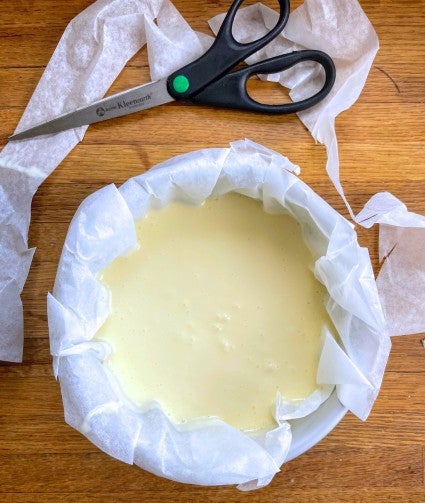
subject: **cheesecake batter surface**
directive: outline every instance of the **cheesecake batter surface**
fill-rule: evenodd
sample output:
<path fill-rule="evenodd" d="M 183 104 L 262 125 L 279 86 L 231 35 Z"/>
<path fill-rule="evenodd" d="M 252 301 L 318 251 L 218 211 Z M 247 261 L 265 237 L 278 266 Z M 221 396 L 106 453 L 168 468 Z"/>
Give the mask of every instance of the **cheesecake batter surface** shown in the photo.
<path fill-rule="evenodd" d="M 180 422 L 201 417 L 217 416 L 239 429 L 253 430 L 273 425 L 273 413 L 277 390 L 288 399 L 303 399 L 315 390 L 321 328 L 331 324 L 325 308 L 326 290 L 315 278 L 310 269 L 313 259 L 302 238 L 299 224 L 291 216 L 266 214 L 263 210 L 262 203 L 238 194 L 232 193 L 216 199 L 208 199 L 201 207 L 174 203 L 160 210 L 154 210 L 136 224 L 140 248 L 128 255 L 117 259 L 102 271 L 100 278 L 111 294 L 111 314 L 96 335 L 96 339 L 108 341 L 115 351 L 104 363 L 117 377 L 125 394 L 133 403 L 145 409 L 152 400 L 158 401 L 173 421 Z"/>

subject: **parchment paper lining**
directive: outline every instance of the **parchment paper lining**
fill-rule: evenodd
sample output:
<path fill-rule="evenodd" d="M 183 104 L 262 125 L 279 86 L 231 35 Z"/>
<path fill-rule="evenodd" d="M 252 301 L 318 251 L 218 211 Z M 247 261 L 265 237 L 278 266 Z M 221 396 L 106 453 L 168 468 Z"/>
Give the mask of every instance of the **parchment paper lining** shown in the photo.
<path fill-rule="evenodd" d="M 256 488 L 267 484 L 287 457 L 291 444 L 291 429 L 287 420 L 311 414 L 327 398 L 334 387 L 342 404 L 362 419 L 366 418 L 378 393 L 390 347 L 367 250 L 359 247 L 353 227 L 295 175 L 298 170 L 286 157 L 246 140 L 233 143 L 230 148 L 201 150 L 174 158 L 127 182 L 118 189 L 113 185 L 107 186 L 88 197 L 80 206 L 70 226 L 60 262 L 53 294 L 48 298 L 49 324 L 52 353 L 55 357 L 55 369 L 61 384 L 66 421 L 84 434 L 96 445 L 109 454 L 128 463 L 134 463 L 149 471 L 178 481 L 204 485 L 239 484 L 240 489 Z M 263 201 L 264 209 L 269 212 L 288 212 L 300 222 L 305 240 L 315 258 L 314 273 L 330 293 L 327 309 L 339 333 L 341 344 L 337 343 L 329 330 L 324 329 L 322 337 L 323 346 L 317 376 L 324 388 L 299 404 L 289 403 L 278 397 L 276 407 L 277 428 L 251 437 L 219 420 L 197 421 L 182 427 L 171 424 L 157 403 L 144 412 L 135 409 L 127 400 L 113 377 L 101 363 L 110 350 L 107 344 L 90 341 L 109 314 L 108 294 L 95 275 L 116 257 L 129 251 L 136 245 L 134 221 L 140 219 L 150 208 L 163 206 L 174 200 L 200 205 L 208 197 L 221 195 L 230 191 L 235 191 Z"/>

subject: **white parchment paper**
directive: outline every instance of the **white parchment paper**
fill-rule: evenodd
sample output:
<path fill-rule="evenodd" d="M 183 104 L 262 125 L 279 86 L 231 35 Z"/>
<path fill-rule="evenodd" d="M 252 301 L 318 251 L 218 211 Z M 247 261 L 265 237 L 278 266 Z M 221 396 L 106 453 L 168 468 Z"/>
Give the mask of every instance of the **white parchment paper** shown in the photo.
<path fill-rule="evenodd" d="M 134 463 L 156 474 L 178 481 L 204 485 L 239 484 L 241 489 L 253 489 L 267 484 L 287 457 L 291 444 L 291 429 L 287 420 L 303 417 L 317 409 L 335 387 L 340 402 L 362 419 L 366 419 L 379 390 L 390 347 L 367 249 L 359 246 L 352 226 L 292 173 L 299 169 L 281 155 L 246 140 L 232 144 L 228 149 L 207 149 L 176 157 L 125 183 L 119 190 L 112 184 L 87 197 L 79 208 L 70 226 L 58 269 L 53 295 L 49 295 L 48 302 L 51 349 L 55 359 L 55 368 L 61 384 L 66 420 L 107 453 L 129 463 Z M 97 273 L 116 257 L 136 247 L 135 222 L 153 208 L 161 207 L 176 200 L 199 205 L 208 197 L 234 191 L 263 201 L 265 211 L 289 213 L 300 222 L 305 240 L 313 255 L 315 276 L 326 286 L 329 293 L 327 309 L 340 337 L 339 344 L 325 326 L 317 378 L 322 387 L 301 403 L 287 402 L 278 396 L 276 404 L 276 429 L 252 437 L 218 420 L 189 422 L 185 428 L 171 424 L 158 403 L 145 412 L 139 411 L 128 402 L 118 383 L 102 363 L 112 349 L 105 343 L 91 340 L 108 315 L 110 307 L 108 292 L 96 278 Z"/>
<path fill-rule="evenodd" d="M 113 82 L 127 61 L 147 42 L 150 67 L 153 78 L 159 73 L 170 72 L 200 55 L 211 42 L 210 37 L 197 35 L 188 25 L 168 0 L 98 0 L 71 21 L 64 33 L 17 127 L 18 131 L 50 119 L 101 98 Z M 28 249 L 28 229 L 30 221 L 30 209 L 32 197 L 41 183 L 82 139 L 87 127 L 83 127 L 61 133 L 7 144 L 0 154 L 0 360 L 21 362 L 23 345 L 23 316 L 20 296 L 33 257 L 34 249 Z"/>
<path fill-rule="evenodd" d="M 367 227 L 371 227 L 375 224 L 379 224 L 379 259 L 382 265 L 377 279 L 377 283 L 380 299 L 383 306 L 390 335 L 404 335 L 425 332 L 425 217 L 408 211 L 406 205 L 389 193 L 383 192 L 374 195 L 357 216 L 357 220 Z"/>
<path fill-rule="evenodd" d="M 336 189 L 343 199 L 353 219 L 354 215 L 344 193 L 339 176 L 339 167 L 338 144 L 335 129 L 335 117 L 348 108 L 359 98 L 379 46 L 378 38 L 374 29 L 357 0 L 304 0 L 306 1 L 291 13 L 288 22 L 282 33 L 273 41 L 247 60 L 251 63 L 292 51 L 307 49 L 323 50 L 333 59 L 336 69 L 336 81 L 329 95 L 321 102 L 315 106 L 297 114 L 315 139 L 326 146 L 328 156 L 326 170 Z M 323 83 L 323 75 L 318 65 L 306 63 L 295 66 L 288 71 L 261 77 L 276 82 L 290 89 L 290 95 L 293 101 L 299 101 L 311 96 L 321 88 Z M 260 3 L 240 9 L 236 17 L 233 32 L 238 41 L 246 42 L 259 38 L 275 26 L 278 18 L 277 12 Z M 217 33 L 225 15 L 220 14 L 209 21 L 212 31 Z"/>

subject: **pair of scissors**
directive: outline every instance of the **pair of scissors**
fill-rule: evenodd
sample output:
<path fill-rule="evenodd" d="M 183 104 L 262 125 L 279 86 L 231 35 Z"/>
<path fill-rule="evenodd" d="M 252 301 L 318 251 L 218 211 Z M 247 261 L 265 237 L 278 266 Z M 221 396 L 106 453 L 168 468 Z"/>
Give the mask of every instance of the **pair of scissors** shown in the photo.
<path fill-rule="evenodd" d="M 249 56 L 256 52 L 278 36 L 288 21 L 290 8 L 288 0 L 279 0 L 279 17 L 275 26 L 261 38 L 248 43 L 241 43 L 236 40 L 232 31 L 235 16 L 243 0 L 235 0 L 229 9 L 213 44 L 207 52 L 199 58 L 163 79 L 135 87 L 110 96 L 13 135 L 8 140 L 19 140 L 66 130 L 114 118 L 147 109 L 176 100 L 195 104 L 222 107 L 271 114 L 284 114 L 302 111 L 315 105 L 328 95 L 334 83 L 336 72 L 332 59 L 324 52 L 313 50 L 303 50 L 280 55 L 234 71 L 230 71 Z M 297 102 L 281 104 L 265 104 L 257 102 L 249 96 L 246 86 L 248 79 L 255 74 L 275 73 L 283 71 L 303 61 L 313 61 L 319 63 L 325 71 L 325 81 L 321 90 L 312 96 Z"/>

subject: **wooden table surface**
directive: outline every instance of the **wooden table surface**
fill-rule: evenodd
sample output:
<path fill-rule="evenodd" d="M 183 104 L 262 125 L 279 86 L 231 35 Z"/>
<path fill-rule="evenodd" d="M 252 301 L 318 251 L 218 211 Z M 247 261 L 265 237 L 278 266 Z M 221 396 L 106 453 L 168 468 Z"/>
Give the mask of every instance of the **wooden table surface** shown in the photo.
<path fill-rule="evenodd" d="M 0 364 L 0 501 L 27 502 L 87 501 L 206 502 L 388 502 L 425 502 L 424 468 L 425 446 L 425 350 L 420 343 L 425 334 L 395 338 L 381 392 L 369 418 L 364 424 L 350 413 L 327 438 L 301 457 L 287 464 L 268 487 L 252 493 L 242 493 L 233 488 L 204 488 L 171 482 L 110 458 L 64 422 L 59 386 L 52 376 L 46 312 L 46 294 L 51 288 L 69 221 L 83 198 L 111 181 L 119 184 L 171 156 L 206 147 L 226 147 L 229 142 L 246 137 L 285 154 L 302 168 L 301 178 L 345 216 L 346 210 L 325 173 L 325 148 L 315 143 L 297 117 L 273 117 L 173 104 L 153 110 L 141 117 L 134 115 L 90 127 L 83 140 L 39 189 L 33 201 L 29 245 L 38 247 L 23 295 L 25 314 L 25 347 L 23 364 Z M 379 191 L 389 191 L 404 201 L 412 211 L 425 214 L 425 6 L 424 0 L 362 0 L 362 5 L 378 33 L 381 47 L 359 101 L 336 120 L 340 145 L 341 177 L 348 199 L 358 212 L 371 195 Z M 4 0 L 0 1 L 0 147 L 14 129 L 68 21 L 90 4 L 90 0 Z M 175 5 L 194 28 L 208 33 L 206 20 L 229 7 L 229 0 L 175 0 Z M 142 50 L 128 65 L 113 86 L 114 92 L 148 80 L 146 51 Z M 377 229 L 358 229 L 361 244 L 368 247 L 377 270 Z"/>

